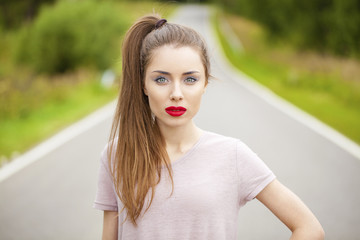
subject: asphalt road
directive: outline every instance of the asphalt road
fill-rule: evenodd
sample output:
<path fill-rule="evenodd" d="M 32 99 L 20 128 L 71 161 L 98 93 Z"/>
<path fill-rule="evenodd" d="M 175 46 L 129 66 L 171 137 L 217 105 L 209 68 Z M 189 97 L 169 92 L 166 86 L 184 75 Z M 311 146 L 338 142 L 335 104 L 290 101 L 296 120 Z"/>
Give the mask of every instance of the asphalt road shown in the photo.
<path fill-rule="evenodd" d="M 215 39 L 210 29 L 209 12 L 206 8 L 197 6 L 187 6 L 180 9 L 174 17 L 173 21 L 188 25 L 200 31 L 208 42 L 212 61 L 212 73 L 217 79 L 211 81 L 203 100 L 202 107 L 195 120 L 202 129 L 239 138 L 248 144 L 276 174 L 279 180 L 295 192 L 312 210 L 319 219 L 325 230 L 327 239 L 360 239 L 360 212 L 358 206 L 360 202 L 360 160 L 317 133 L 255 94 L 242 85 L 243 76 L 237 75 L 228 67 L 219 54 Z M 92 204 L 95 194 L 100 152 L 105 144 L 110 130 L 111 119 L 107 119 L 86 132 L 72 139 L 54 151 L 0 183 L 0 240 L 18 239 L 99 239 L 101 234 L 102 212 L 92 209 Z M 240 210 L 239 225 L 239 239 L 288 239 L 290 231 L 255 199 Z"/>

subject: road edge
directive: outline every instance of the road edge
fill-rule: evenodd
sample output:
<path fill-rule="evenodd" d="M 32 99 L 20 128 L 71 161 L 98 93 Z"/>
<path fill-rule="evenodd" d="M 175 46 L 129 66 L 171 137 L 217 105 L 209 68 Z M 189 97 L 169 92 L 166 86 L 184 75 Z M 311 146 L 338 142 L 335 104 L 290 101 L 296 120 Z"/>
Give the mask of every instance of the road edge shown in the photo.
<path fill-rule="evenodd" d="M 254 94 L 258 96 L 269 104 L 290 117 L 311 129 L 318 134 L 345 150 L 359 160 L 360 160 L 360 146 L 356 143 L 344 135 L 328 125 L 291 103 L 287 101 L 258 82 L 235 67 L 228 59 L 222 49 L 219 37 L 218 36 L 211 20 L 210 20 L 211 24 L 210 33 L 214 36 L 214 40 L 220 47 L 217 52 L 217 54 L 225 64 L 221 65 L 230 72 L 241 77 L 237 79 L 236 83 L 247 89 Z M 214 9 L 208 7 L 210 14 L 209 18 L 211 18 L 214 13 Z"/>
<path fill-rule="evenodd" d="M 71 139 L 72 139 L 90 129 L 96 125 L 113 116 L 117 100 L 113 100 L 113 101 L 109 103 L 97 110 L 67 127 L 51 137 L 49 139 L 45 140 L 36 146 L 13 160 L 9 163 L 4 165 L 0 170 L 0 183 L 10 177 L 17 172 L 21 170 L 27 166 L 39 160 L 47 154 L 58 148 Z"/>

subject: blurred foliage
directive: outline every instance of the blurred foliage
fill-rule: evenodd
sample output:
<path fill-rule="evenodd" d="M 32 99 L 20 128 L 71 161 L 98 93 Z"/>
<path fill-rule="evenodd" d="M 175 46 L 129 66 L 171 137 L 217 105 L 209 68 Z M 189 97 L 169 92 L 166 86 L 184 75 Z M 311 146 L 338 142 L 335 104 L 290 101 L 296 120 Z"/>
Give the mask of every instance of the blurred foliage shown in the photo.
<path fill-rule="evenodd" d="M 267 30 L 271 39 L 284 39 L 289 41 L 301 48 L 309 48 L 318 50 L 322 52 L 329 52 L 345 56 L 360 56 L 360 0 L 306 0 L 302 1 L 292 0 L 212 0 L 233 13 L 239 14 L 257 21 L 263 25 Z"/>
<path fill-rule="evenodd" d="M 86 69 L 75 72 L 52 77 L 51 81 L 44 77 L 38 76 L 33 76 L 26 78 L 25 82 L 19 79 L 3 79 L 0 83 L 0 147 L 0 165 L 1 167 L 2 156 L 11 157 L 16 152 L 21 152 L 38 142 L 49 137 L 60 129 L 95 110 L 111 100 L 114 99 L 117 93 L 118 85 L 114 86 L 109 89 L 102 86 L 99 80 L 100 77 L 98 73 Z M 4 90 L 10 86 L 6 85 L 14 85 L 12 91 L 4 94 Z"/>
<path fill-rule="evenodd" d="M 50 4 L 55 2 L 55 0 L 0 0 L 0 26 L 5 29 L 9 29 L 19 27 L 25 21 L 31 21 L 36 15 L 41 6 L 45 4 Z"/>
<path fill-rule="evenodd" d="M 226 55 L 233 64 L 243 72 L 270 89 L 275 93 L 329 125 L 358 143 L 360 142 L 360 60 L 320 54 L 314 51 L 299 51 L 289 44 L 284 43 L 280 44 L 269 43 L 265 38 L 266 34 L 263 27 L 253 21 L 234 14 L 220 14 L 213 18 L 220 42 Z M 225 20 L 242 43 L 243 49 L 235 49 L 229 39 L 221 24 Z"/>
<path fill-rule="evenodd" d="M 100 72 L 109 68 L 118 74 L 121 70 L 120 54 L 121 37 L 132 22 L 144 14 L 150 13 L 155 9 L 167 18 L 175 9 L 177 5 L 161 4 L 150 2 L 123 2 L 108 0 L 90 0 L 78 1 L 60 0 L 56 5 L 44 7 L 33 23 L 27 24 L 22 28 L 7 30 L 0 28 L 0 44 L 1 48 L 0 55 L 0 122 L 5 119 L 11 120 L 18 119 L 26 120 L 32 113 L 40 108 L 47 102 L 60 103 L 68 97 L 68 93 L 81 81 L 90 81 L 89 73 Z M 42 70 L 40 74 L 33 69 Z"/>
<path fill-rule="evenodd" d="M 90 74 L 89 72 L 82 71 L 62 76 L 55 76 L 50 78 L 50 79 L 43 76 L 37 76 L 22 68 L 20 73 L 10 75 L 2 77 L 0 83 L 0 120 L 5 119 L 24 119 L 29 116 L 29 114 L 44 104 L 44 102 L 50 101 L 57 102 L 61 102 L 67 98 L 68 94 L 71 90 L 70 86 L 75 87 L 81 83 L 85 79 L 94 79 L 94 73 Z"/>
<path fill-rule="evenodd" d="M 18 27 L 6 28 L 0 25 L 0 152 L 0 164 L 12 156 L 14 152 L 22 152 L 42 140 L 50 136 L 65 126 L 84 116 L 109 101 L 115 98 L 118 88 L 118 83 L 108 89 L 101 84 L 100 79 L 104 68 L 110 68 L 119 76 L 121 69 L 120 53 L 121 37 L 132 22 L 142 15 L 155 11 L 167 18 L 176 8 L 176 4 L 162 3 L 148 1 L 144 2 L 138 1 L 134 2 L 118 0 L 59 0 L 53 5 L 43 4 L 35 18 L 20 22 Z M 13 2 L 22 2 L 17 0 Z"/>
<path fill-rule="evenodd" d="M 116 50 L 120 41 L 120 37 L 125 31 L 128 25 L 127 18 L 122 14 L 118 13 L 110 2 L 99 2 L 87 0 L 89 1 L 59 1 L 55 6 L 45 6 L 40 12 L 33 23 L 23 28 L 19 33 L 17 41 L 18 45 L 15 51 L 15 57 L 18 62 L 31 66 L 36 72 L 52 74 L 65 72 L 71 70 L 84 66 L 94 67 L 101 70 L 108 68 L 115 61 L 119 54 Z"/>

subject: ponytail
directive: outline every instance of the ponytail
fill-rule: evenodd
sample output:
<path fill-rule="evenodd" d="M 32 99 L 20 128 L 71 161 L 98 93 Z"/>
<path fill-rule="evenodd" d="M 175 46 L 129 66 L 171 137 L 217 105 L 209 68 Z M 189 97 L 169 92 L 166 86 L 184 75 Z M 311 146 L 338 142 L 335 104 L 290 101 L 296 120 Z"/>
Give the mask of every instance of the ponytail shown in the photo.
<path fill-rule="evenodd" d="M 145 213 L 151 205 L 154 195 L 156 186 L 160 180 L 162 166 L 166 166 L 173 186 L 172 172 L 170 163 L 166 148 L 166 144 L 158 126 L 157 122 L 153 120 L 147 96 L 143 93 L 144 85 L 144 66 L 141 56 L 142 43 L 145 37 L 156 28 L 160 18 L 156 16 L 145 16 L 137 21 L 128 31 L 123 42 L 122 53 L 122 83 L 115 116 L 113 122 L 110 137 L 110 145 L 108 153 L 109 164 L 115 188 L 116 193 L 125 207 L 121 211 L 127 210 L 127 216 L 125 220 L 129 219 L 136 226 L 136 221 L 142 212 L 147 194 L 151 188 L 151 193 Z"/>

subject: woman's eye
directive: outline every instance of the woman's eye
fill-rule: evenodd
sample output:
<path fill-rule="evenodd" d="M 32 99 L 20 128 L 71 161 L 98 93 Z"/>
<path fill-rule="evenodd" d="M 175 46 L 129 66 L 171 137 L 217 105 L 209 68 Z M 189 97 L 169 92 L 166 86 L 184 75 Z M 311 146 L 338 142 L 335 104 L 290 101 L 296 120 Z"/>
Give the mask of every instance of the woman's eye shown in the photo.
<path fill-rule="evenodd" d="M 197 79 L 193 77 L 189 77 L 185 79 L 185 82 L 188 83 L 194 83 L 198 80 Z"/>
<path fill-rule="evenodd" d="M 163 77 L 159 77 L 155 79 L 155 82 L 161 84 L 163 84 L 167 82 L 167 79 Z"/>

